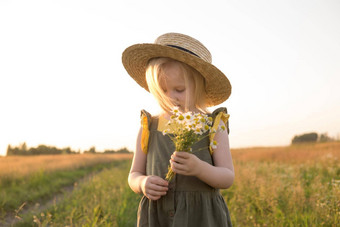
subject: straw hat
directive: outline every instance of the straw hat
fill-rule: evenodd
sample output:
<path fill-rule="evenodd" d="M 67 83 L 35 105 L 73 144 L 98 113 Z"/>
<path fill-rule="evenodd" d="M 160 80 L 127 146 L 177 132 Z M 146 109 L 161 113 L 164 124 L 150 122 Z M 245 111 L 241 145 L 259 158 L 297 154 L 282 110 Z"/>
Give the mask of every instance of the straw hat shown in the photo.
<path fill-rule="evenodd" d="M 231 85 L 227 77 L 217 68 L 213 65 L 211 55 L 208 49 L 199 41 L 189 36 L 177 33 L 166 33 L 157 38 L 153 44 L 137 44 L 129 47 L 122 53 L 122 61 L 125 68 L 129 74 L 137 83 L 148 91 L 148 86 L 145 77 L 146 68 L 150 59 L 160 57 L 168 57 L 187 64 L 197 70 L 205 79 L 205 87 L 207 96 L 206 97 L 208 106 L 215 106 L 227 100 L 231 93 Z"/>

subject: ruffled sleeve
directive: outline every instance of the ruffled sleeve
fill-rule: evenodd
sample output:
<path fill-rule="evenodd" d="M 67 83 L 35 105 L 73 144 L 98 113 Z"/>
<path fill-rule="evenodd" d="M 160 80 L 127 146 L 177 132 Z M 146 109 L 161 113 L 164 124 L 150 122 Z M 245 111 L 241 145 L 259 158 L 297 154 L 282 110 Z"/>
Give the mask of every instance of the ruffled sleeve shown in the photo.
<path fill-rule="evenodd" d="M 151 121 L 151 116 L 147 111 L 143 110 L 141 112 L 141 125 L 142 129 L 141 142 L 141 148 L 144 153 L 147 154 L 148 148 L 148 144 L 150 132 L 149 130 Z"/>
<path fill-rule="evenodd" d="M 219 127 L 220 121 L 222 120 L 226 126 L 226 129 L 229 135 L 229 122 L 228 120 L 230 115 L 227 112 L 227 108 L 223 107 L 216 109 L 211 115 L 213 119 L 213 125 L 211 131 L 214 132 L 209 135 L 210 143 L 209 149 L 211 154 L 213 153 L 213 148 L 212 148 L 214 140 L 215 135 Z"/>

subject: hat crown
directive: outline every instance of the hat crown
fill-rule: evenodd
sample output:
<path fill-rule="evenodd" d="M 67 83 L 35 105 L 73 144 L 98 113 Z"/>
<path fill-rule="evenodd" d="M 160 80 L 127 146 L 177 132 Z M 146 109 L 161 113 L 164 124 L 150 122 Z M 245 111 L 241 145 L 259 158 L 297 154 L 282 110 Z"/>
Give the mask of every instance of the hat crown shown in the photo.
<path fill-rule="evenodd" d="M 212 63 L 212 58 L 210 53 L 206 47 L 199 41 L 189 36 L 178 33 L 167 33 L 158 37 L 152 45 L 151 43 L 137 44 L 133 45 L 125 49 L 122 55 L 122 61 L 125 68 L 132 78 L 142 87 L 149 91 L 148 85 L 146 79 L 146 71 L 150 60 L 154 58 L 164 57 L 173 59 L 186 64 L 192 67 L 204 77 L 205 84 L 206 100 L 207 106 L 212 106 L 220 104 L 226 100 L 227 100 L 231 93 L 231 85 L 227 77 L 217 68 Z"/>
<path fill-rule="evenodd" d="M 212 63 L 212 57 L 210 52 L 209 51 L 202 43 L 195 39 L 189 36 L 183 34 L 177 33 L 167 33 L 160 36 L 156 39 L 154 43 L 160 45 L 173 47 L 181 49 L 194 55 L 209 63 Z"/>

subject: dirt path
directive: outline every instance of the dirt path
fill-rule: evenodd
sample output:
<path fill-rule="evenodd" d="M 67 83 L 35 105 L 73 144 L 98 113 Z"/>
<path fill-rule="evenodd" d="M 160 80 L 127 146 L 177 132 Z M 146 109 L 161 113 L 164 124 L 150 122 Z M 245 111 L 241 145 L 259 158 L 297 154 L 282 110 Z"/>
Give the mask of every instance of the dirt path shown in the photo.
<path fill-rule="evenodd" d="M 16 223 L 20 222 L 22 216 L 23 216 L 30 213 L 35 215 L 37 216 L 47 209 L 63 201 L 66 196 L 69 195 L 80 185 L 91 180 L 92 177 L 100 172 L 100 171 L 93 173 L 92 173 L 78 180 L 72 185 L 66 186 L 61 189 L 62 192 L 54 194 L 49 200 L 42 201 L 38 201 L 34 204 L 28 204 L 24 203 L 14 212 L 13 213 L 6 216 L 4 221 L 0 223 L 0 226 L 6 227 L 10 227 L 15 225 Z"/>

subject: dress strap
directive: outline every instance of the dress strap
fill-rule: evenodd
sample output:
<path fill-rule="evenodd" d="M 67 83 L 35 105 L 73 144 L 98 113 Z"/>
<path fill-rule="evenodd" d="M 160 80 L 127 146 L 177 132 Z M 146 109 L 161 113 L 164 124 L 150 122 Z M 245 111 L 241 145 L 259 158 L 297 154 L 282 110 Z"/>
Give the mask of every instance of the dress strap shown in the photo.
<path fill-rule="evenodd" d="M 214 140 L 215 135 L 218 130 L 221 119 L 222 120 L 226 126 L 226 129 L 229 135 L 230 130 L 229 129 L 229 122 L 228 120 L 230 115 L 227 112 L 227 108 L 223 107 L 221 107 L 217 109 L 211 114 L 211 116 L 213 119 L 213 125 L 211 131 L 213 132 L 209 135 L 210 143 L 209 149 L 211 154 L 213 153 L 213 148 L 212 148 Z"/>
<path fill-rule="evenodd" d="M 141 148 L 144 153 L 147 154 L 148 148 L 148 144 L 150 132 L 151 118 L 152 120 L 151 114 L 144 110 L 142 110 L 141 113 L 141 125 L 142 129 L 141 142 Z"/>

